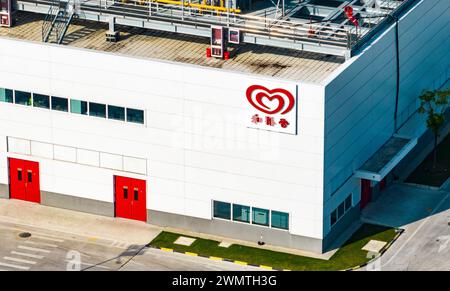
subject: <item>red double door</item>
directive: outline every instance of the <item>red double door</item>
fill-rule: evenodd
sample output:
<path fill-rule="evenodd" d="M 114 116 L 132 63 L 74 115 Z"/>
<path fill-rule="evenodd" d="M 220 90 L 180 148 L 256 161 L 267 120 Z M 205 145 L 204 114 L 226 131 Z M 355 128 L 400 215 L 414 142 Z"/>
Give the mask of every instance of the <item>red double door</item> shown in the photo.
<path fill-rule="evenodd" d="M 372 193 L 371 182 L 370 180 L 362 179 L 361 180 L 361 194 L 360 209 L 363 209 L 371 200 Z"/>
<path fill-rule="evenodd" d="M 10 188 L 10 198 L 23 200 L 33 202 L 40 203 L 41 200 L 40 195 L 39 170 L 39 163 L 37 162 L 18 159 L 12 158 L 8 158 L 9 166 Z"/>
<path fill-rule="evenodd" d="M 116 217 L 120 217 L 130 219 L 142 221 L 147 221 L 146 200 L 146 181 L 132 178 L 119 176 L 115 176 L 115 207 Z"/>

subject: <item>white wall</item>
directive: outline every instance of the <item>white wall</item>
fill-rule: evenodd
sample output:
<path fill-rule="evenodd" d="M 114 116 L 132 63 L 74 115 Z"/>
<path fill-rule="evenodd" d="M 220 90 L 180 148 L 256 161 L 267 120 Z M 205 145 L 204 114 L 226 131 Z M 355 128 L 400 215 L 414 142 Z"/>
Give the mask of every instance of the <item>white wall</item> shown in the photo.
<path fill-rule="evenodd" d="M 360 199 L 358 182 L 351 178 L 353 172 L 372 156 L 379 147 L 383 145 L 394 132 L 394 117 L 396 82 L 395 35 L 393 25 L 370 45 L 336 71 L 326 83 L 325 114 L 325 188 L 324 233 L 329 232 L 329 213 L 338 206 L 352 190 L 354 194 L 354 204 L 358 203 Z M 418 108 L 418 97 L 423 89 L 436 89 L 450 77 L 450 24 L 450 0 L 427 0 L 420 2 L 407 14 L 402 17 L 399 22 L 400 65 L 401 82 L 398 113 L 398 124 L 402 125 Z"/>
<path fill-rule="evenodd" d="M 6 136 L 10 136 L 148 159 L 148 209 L 163 211 L 210 219 L 212 199 L 282 211 L 290 213 L 291 233 L 318 238 L 322 237 L 324 91 L 323 87 L 185 65 L 115 55 L 71 48 L 4 39 L 0 39 L 0 87 L 144 109 L 146 113 L 146 125 L 138 125 L 39 109 L 13 104 L 0 103 L 0 139 L 3 144 Z M 298 136 L 246 128 L 249 120 L 245 90 L 251 84 L 260 84 L 268 87 L 299 88 L 298 101 Z M 120 172 L 39 158 L 41 165 L 42 190 L 113 202 L 112 175 Z M 5 147 L 0 147 L 0 183 L 7 183 Z"/>

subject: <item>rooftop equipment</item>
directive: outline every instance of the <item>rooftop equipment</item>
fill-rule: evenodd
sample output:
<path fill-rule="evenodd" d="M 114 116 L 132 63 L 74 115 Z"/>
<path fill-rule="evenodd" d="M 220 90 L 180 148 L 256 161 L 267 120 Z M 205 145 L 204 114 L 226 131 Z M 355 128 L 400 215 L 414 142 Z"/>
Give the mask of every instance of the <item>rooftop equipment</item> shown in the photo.
<path fill-rule="evenodd" d="M 12 25 L 11 12 L 12 8 L 11 7 L 11 0 L 0 0 L 0 26 L 6 27 L 10 27 Z"/>
<path fill-rule="evenodd" d="M 116 24 L 211 38 L 211 26 L 227 28 L 227 37 L 230 43 L 235 40 L 241 43 L 247 43 L 347 57 L 351 55 L 386 24 L 393 20 L 392 15 L 401 13 L 420 0 L 284 0 L 270 1 L 234 0 L 82 0 L 69 0 L 80 2 L 78 18 L 108 23 L 113 16 L 116 20 Z M 15 6 L 19 10 L 48 14 L 48 19 L 55 20 L 56 12 L 50 7 L 58 7 L 61 0 L 11 0 L 18 2 Z M 61 30 L 65 30 L 70 23 L 68 14 L 64 17 L 66 21 Z M 248 6 L 247 10 L 241 9 Z"/>

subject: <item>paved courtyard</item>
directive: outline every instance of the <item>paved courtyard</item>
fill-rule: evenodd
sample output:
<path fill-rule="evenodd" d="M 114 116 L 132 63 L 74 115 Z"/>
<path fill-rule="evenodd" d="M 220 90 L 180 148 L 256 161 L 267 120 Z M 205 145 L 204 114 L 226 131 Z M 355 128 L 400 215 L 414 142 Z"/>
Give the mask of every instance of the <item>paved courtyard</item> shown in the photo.
<path fill-rule="evenodd" d="M 377 261 L 369 267 L 379 270 L 450 270 L 450 189 L 436 190 L 428 189 L 417 186 L 404 184 L 396 184 L 387 188 L 383 194 L 374 202 L 369 204 L 363 212 L 362 221 L 403 228 L 405 231 L 394 245 Z"/>

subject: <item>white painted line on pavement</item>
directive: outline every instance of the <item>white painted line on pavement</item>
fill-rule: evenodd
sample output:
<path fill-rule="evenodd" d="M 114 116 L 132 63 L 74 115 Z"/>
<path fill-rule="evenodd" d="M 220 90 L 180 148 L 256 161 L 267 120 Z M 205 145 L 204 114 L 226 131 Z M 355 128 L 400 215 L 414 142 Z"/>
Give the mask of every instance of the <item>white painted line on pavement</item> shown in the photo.
<path fill-rule="evenodd" d="M 33 238 L 37 238 L 39 239 L 51 241 L 56 242 L 64 242 L 64 240 L 59 239 L 47 236 L 39 235 L 34 235 Z"/>
<path fill-rule="evenodd" d="M 36 248 L 30 247 L 19 245 L 18 247 L 19 249 L 23 249 L 33 251 L 48 253 L 50 253 L 50 251 L 48 250 Z"/>
<path fill-rule="evenodd" d="M 51 247 L 55 248 L 58 247 L 58 246 L 54 244 L 44 243 L 29 241 L 24 241 L 24 243 L 36 245 L 40 245 L 44 246 Z"/>
<path fill-rule="evenodd" d="M 11 257 L 4 257 L 5 260 L 12 261 L 20 263 L 31 264 L 36 264 L 36 262 L 34 261 L 27 260 Z"/>
<path fill-rule="evenodd" d="M 13 251 L 11 251 L 11 254 L 16 255 L 28 257 L 38 259 L 43 259 L 44 257 L 44 256 L 32 254 L 19 252 Z"/>
<path fill-rule="evenodd" d="M 8 267 L 18 269 L 25 270 L 29 270 L 30 268 L 31 267 L 25 266 L 20 266 L 12 264 L 4 263 L 0 262 L 0 266 Z"/>

